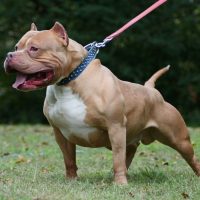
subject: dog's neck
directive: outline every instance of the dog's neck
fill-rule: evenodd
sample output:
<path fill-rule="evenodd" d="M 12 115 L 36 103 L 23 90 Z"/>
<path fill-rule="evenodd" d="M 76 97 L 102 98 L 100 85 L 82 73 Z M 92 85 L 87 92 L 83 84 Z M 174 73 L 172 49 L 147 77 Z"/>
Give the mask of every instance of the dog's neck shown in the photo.
<path fill-rule="evenodd" d="M 88 52 L 87 51 L 83 46 L 71 39 L 69 39 L 69 46 L 68 44 L 66 54 L 67 58 L 68 62 L 67 61 L 67 66 L 65 68 L 65 73 L 64 73 L 66 77 L 83 61 L 85 57 L 87 57 Z M 70 58 L 69 56 L 70 54 Z"/>
<path fill-rule="evenodd" d="M 57 85 L 62 86 L 60 85 L 65 85 L 69 83 L 73 80 L 74 80 L 78 77 L 79 77 L 81 73 L 85 70 L 90 63 L 91 61 L 95 59 L 97 54 L 98 54 L 99 49 L 95 44 L 97 43 L 93 43 L 88 45 L 87 46 L 83 48 L 86 49 L 88 53 L 87 52 L 87 56 L 83 59 L 85 60 L 82 60 L 81 64 L 78 65 L 69 75 L 58 82 Z"/>

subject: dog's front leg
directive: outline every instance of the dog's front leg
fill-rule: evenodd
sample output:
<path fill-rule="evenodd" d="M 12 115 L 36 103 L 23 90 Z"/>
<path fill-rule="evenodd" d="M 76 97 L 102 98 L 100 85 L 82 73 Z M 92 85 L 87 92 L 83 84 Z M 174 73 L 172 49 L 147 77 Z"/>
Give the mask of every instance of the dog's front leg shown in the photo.
<path fill-rule="evenodd" d="M 110 140 L 113 154 L 113 163 L 114 175 L 114 179 L 115 183 L 122 184 L 127 184 L 127 180 L 126 175 L 127 171 L 126 164 L 126 127 L 123 125 L 119 123 L 114 123 L 116 124 L 111 124 L 108 130 Z"/>
<path fill-rule="evenodd" d="M 75 144 L 70 143 L 62 134 L 58 128 L 54 127 L 54 131 L 56 140 L 63 154 L 66 170 L 66 177 L 70 179 L 73 179 L 77 177 L 77 169 L 78 169 L 76 165 L 76 148 Z"/>

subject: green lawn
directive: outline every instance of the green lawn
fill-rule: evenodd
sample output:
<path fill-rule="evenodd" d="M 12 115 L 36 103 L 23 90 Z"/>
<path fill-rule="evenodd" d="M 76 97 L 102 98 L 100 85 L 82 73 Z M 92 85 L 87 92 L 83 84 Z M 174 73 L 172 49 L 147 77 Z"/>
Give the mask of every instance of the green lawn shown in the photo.
<path fill-rule="evenodd" d="M 173 200 L 182 199 L 200 199 L 200 180 L 194 175 L 192 171 L 181 157 L 173 150 L 158 143 L 147 146 L 141 145 L 130 168 L 128 177 L 129 185 L 125 186 L 120 186 L 113 184 L 112 163 L 112 153 L 104 148 L 94 149 L 78 147 L 77 152 L 77 158 L 79 179 L 73 181 L 65 180 L 64 175 L 64 165 L 61 153 L 55 141 L 50 127 L 41 125 L 22 125 L 14 126 L 0 125 L 0 200 L 28 200 L 43 200 L 47 199 L 54 200 L 83 200 L 118 200 L 136 199 L 140 200 L 145 199 Z M 200 159 L 200 129 L 190 129 L 192 139 L 196 154 Z"/>

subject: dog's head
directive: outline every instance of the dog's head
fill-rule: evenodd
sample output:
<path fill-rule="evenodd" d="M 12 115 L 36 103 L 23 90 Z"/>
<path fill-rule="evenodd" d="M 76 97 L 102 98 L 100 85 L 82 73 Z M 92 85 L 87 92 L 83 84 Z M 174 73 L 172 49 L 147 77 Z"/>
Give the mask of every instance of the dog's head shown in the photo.
<path fill-rule="evenodd" d="M 16 80 L 13 87 L 19 90 L 26 91 L 34 90 L 45 87 L 49 85 L 57 82 L 64 77 L 68 75 L 71 69 L 74 65 L 78 65 L 81 61 L 85 57 L 86 53 L 83 47 L 74 41 L 68 38 L 67 32 L 64 28 L 60 23 L 56 22 L 53 27 L 49 30 L 38 31 L 34 23 L 31 25 L 31 29 L 19 40 L 15 47 L 15 51 L 8 53 L 4 63 L 4 68 L 7 73 L 16 73 Z"/>

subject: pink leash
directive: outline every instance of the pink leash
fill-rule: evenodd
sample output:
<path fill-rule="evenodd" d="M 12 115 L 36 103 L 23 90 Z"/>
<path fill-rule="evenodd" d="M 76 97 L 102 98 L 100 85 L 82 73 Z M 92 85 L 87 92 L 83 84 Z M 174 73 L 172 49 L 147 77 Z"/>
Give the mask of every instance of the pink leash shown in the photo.
<path fill-rule="evenodd" d="M 140 14 L 127 23 L 122 27 L 115 32 L 108 36 L 103 40 L 104 41 L 100 43 L 96 43 L 95 47 L 104 47 L 106 43 L 112 40 L 116 37 L 118 36 L 131 26 L 137 22 L 141 19 L 143 18 L 157 8 L 166 2 L 168 0 L 158 0 L 158 1 L 144 11 Z"/>
<path fill-rule="evenodd" d="M 88 55 L 79 66 L 69 74 L 69 76 L 62 79 L 57 85 L 63 85 L 67 84 L 71 81 L 76 79 L 86 68 L 91 61 L 95 58 L 99 51 L 100 46 L 101 47 L 105 47 L 106 43 L 110 41 L 119 35 L 135 23 L 157 8 L 158 7 L 167 1 L 168 0 L 159 0 L 143 12 L 130 21 L 121 28 L 115 32 L 104 39 L 103 42 L 98 43 L 96 42 L 91 43 L 85 46 L 86 50 L 88 50 Z"/>

